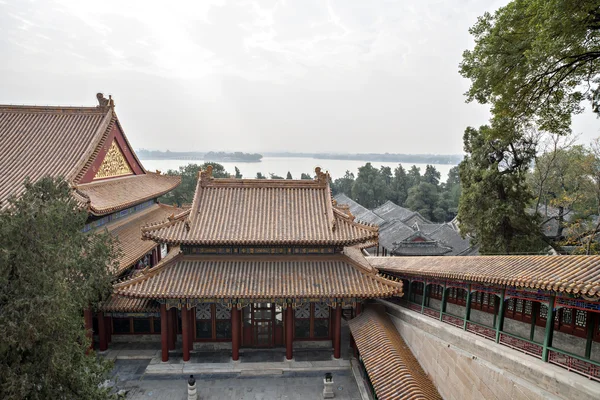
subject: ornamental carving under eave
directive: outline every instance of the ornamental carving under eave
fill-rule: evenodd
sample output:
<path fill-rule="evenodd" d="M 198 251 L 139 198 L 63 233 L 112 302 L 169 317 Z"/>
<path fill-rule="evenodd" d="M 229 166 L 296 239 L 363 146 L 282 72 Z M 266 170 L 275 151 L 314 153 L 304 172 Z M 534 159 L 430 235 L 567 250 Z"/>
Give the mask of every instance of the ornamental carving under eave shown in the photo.
<path fill-rule="evenodd" d="M 114 139 L 106 155 L 94 177 L 94 180 L 98 179 L 128 175 L 133 173 L 133 172 L 116 142 Z"/>

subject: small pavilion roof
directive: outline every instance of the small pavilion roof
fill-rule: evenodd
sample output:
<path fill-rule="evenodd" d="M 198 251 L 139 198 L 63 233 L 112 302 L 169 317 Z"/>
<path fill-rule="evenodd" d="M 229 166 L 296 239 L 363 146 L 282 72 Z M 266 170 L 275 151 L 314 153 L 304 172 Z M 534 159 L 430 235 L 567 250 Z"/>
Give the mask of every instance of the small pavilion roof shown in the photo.
<path fill-rule="evenodd" d="M 358 249 L 350 249 L 348 254 L 296 256 L 247 256 L 235 255 L 191 256 L 182 254 L 166 258 L 156 266 L 131 279 L 114 285 L 116 293 L 129 297 L 162 299 L 177 298 L 195 299 L 214 298 L 262 299 L 267 298 L 375 298 L 399 295 L 402 291 L 401 282 L 396 282 L 379 276 L 378 271 L 368 264 Z"/>
<path fill-rule="evenodd" d="M 116 222 L 109 224 L 106 228 L 113 236 L 117 238 L 122 254 L 119 260 L 119 267 L 115 274 L 120 273 L 131 266 L 147 253 L 153 249 L 156 245 L 153 241 L 142 240 L 140 228 L 150 222 L 167 218 L 168 216 L 181 211 L 181 209 L 163 204 L 155 204 L 142 211 L 123 220 L 117 220 Z"/>
<path fill-rule="evenodd" d="M 565 256 L 529 255 L 495 255 L 493 256 L 456 256 L 434 257 L 367 257 L 368 262 L 373 266 L 384 271 L 418 277 L 469 281 L 473 283 L 507 285 L 521 288 L 538 289 L 576 295 L 590 296 L 596 298 L 600 297 L 600 256 L 569 255 Z"/>
<path fill-rule="evenodd" d="M 23 182 L 28 176 L 33 182 L 45 176 L 62 177 L 74 187 L 85 181 L 85 175 L 94 171 L 94 164 L 108 147 L 116 129 L 123 133 L 123 144 L 131 154 L 131 162 L 139 166 L 128 179 L 108 179 L 82 186 L 81 190 L 74 192 L 74 196 L 82 207 L 87 207 L 93 215 L 104 215 L 160 195 L 174 188 L 179 182 L 178 178 L 163 176 L 148 177 L 149 173 L 145 171 L 123 132 L 111 101 L 110 105 L 91 107 L 63 107 L 0 105 L 0 172 L 0 207 L 6 207 L 8 198 L 12 195 L 18 196 L 24 192 Z"/>
<path fill-rule="evenodd" d="M 216 179 L 212 177 L 212 167 L 200 172 L 192 207 L 188 210 L 167 221 L 147 226 L 142 230 L 145 238 L 172 244 L 197 245 L 297 245 L 348 246 L 378 239 L 378 227 L 355 222 L 354 217 L 333 206 L 329 184 L 329 175 L 316 168 L 317 178 L 313 180 L 304 180 Z"/>
<path fill-rule="evenodd" d="M 360 315 L 349 321 L 349 326 L 368 375 L 378 399 L 442 399 L 432 382 L 423 370 L 409 348 L 384 310 L 370 305 Z"/>

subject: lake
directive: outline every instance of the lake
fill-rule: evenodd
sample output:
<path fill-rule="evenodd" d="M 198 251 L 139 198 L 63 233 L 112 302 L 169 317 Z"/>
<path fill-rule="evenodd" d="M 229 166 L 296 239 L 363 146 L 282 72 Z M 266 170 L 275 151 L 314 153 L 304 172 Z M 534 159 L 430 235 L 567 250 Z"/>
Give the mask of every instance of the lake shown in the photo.
<path fill-rule="evenodd" d="M 225 167 L 226 171 L 232 174 L 235 172 L 234 167 L 238 167 L 244 178 L 255 178 L 257 171 L 268 177 L 271 172 L 285 178 L 288 171 L 291 172 L 294 179 L 299 179 L 302 173 L 308 173 L 313 177 L 315 167 L 320 166 L 324 171 L 328 171 L 333 179 L 345 176 L 346 169 L 357 175 L 358 169 L 369 161 L 341 160 L 319 159 L 313 158 L 291 157 L 263 157 L 262 161 L 253 163 L 237 162 L 218 162 Z M 141 161 L 144 167 L 149 171 L 159 170 L 166 173 L 170 168 L 175 170 L 182 166 L 190 163 L 203 164 L 205 160 L 153 160 L 145 159 Z M 446 180 L 449 170 L 455 165 L 443 164 L 433 164 L 440 173 L 442 182 Z M 377 168 L 381 166 L 388 166 L 392 169 L 392 173 L 399 163 L 397 162 L 381 162 L 373 161 L 373 166 Z M 407 171 L 413 164 L 420 168 L 422 174 L 424 173 L 426 164 L 407 163 L 401 163 Z"/>

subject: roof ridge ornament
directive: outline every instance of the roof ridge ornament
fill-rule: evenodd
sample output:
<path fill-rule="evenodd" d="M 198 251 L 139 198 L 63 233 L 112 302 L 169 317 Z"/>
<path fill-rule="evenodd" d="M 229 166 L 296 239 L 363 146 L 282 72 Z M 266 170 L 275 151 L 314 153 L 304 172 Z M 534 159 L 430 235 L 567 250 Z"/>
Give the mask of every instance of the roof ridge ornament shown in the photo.
<path fill-rule="evenodd" d="M 318 182 L 321 184 L 326 184 L 329 180 L 329 173 L 327 172 L 322 172 L 322 168 L 317 166 L 315 169 L 316 178 L 315 178 L 317 182 Z"/>
<path fill-rule="evenodd" d="M 114 100 L 112 99 L 112 95 L 109 95 L 109 97 L 107 100 L 104 96 L 104 94 L 99 92 L 96 95 L 99 105 L 98 107 L 102 108 L 109 107 L 114 110 L 115 103 L 114 105 Z"/>
<path fill-rule="evenodd" d="M 200 170 L 198 174 L 198 178 L 203 185 L 208 183 L 214 179 L 212 175 L 213 171 L 213 167 L 212 165 L 208 165 L 205 170 Z"/>

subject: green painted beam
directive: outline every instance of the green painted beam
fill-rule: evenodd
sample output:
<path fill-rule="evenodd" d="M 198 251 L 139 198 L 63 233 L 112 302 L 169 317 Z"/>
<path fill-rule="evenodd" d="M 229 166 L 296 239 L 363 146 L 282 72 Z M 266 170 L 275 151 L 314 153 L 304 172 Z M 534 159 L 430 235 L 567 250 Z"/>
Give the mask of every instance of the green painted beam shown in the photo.
<path fill-rule="evenodd" d="M 532 303 L 532 313 L 531 320 L 530 335 L 529 340 L 534 341 L 535 334 L 535 330 L 537 318 L 537 316 L 539 313 L 539 303 L 534 301 Z"/>
<path fill-rule="evenodd" d="M 463 330 L 467 330 L 467 322 L 469 321 L 471 312 L 471 306 L 472 294 L 471 290 L 472 286 L 470 283 L 468 286 L 468 290 L 466 302 L 465 313 L 464 319 Z"/>
<path fill-rule="evenodd" d="M 588 315 L 589 317 L 587 323 L 587 333 L 585 353 L 585 358 L 590 359 L 591 355 L 593 336 L 596 321 L 598 317 L 597 313 L 588 310 Z"/>
<path fill-rule="evenodd" d="M 543 347 L 542 356 L 542 360 L 546 362 L 548 361 L 549 349 L 552 345 L 553 332 L 554 328 L 555 310 L 554 311 L 555 303 L 555 296 L 551 296 L 548 305 L 548 309 Z"/>
<path fill-rule="evenodd" d="M 439 318 L 441 322 L 443 319 L 443 314 L 446 310 L 447 298 L 447 287 L 445 283 L 442 297 L 442 301 L 440 307 L 440 316 Z"/>
<path fill-rule="evenodd" d="M 496 335 L 495 342 L 499 344 L 500 334 L 503 328 L 504 318 L 505 296 L 505 289 L 502 289 L 501 294 L 499 309 L 498 316 L 496 320 Z"/>
<path fill-rule="evenodd" d="M 424 311 L 425 303 L 426 299 L 427 287 L 429 286 L 425 283 L 427 282 L 423 282 L 422 300 L 421 305 L 421 312 L 423 315 Z"/>

